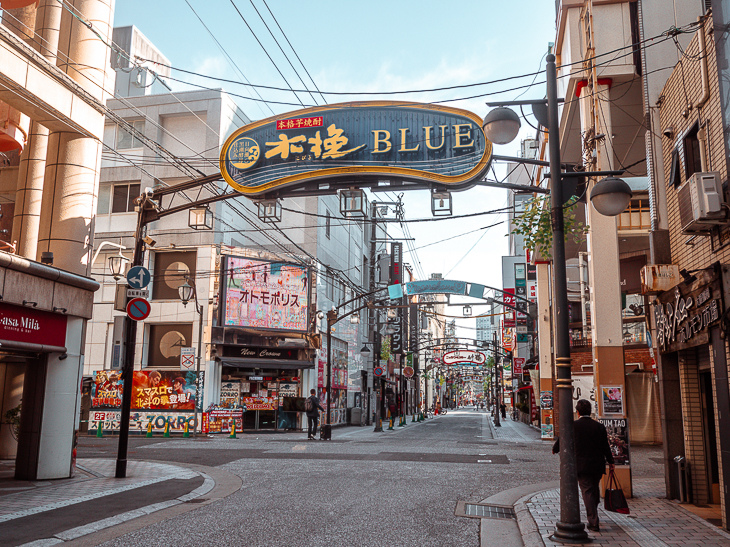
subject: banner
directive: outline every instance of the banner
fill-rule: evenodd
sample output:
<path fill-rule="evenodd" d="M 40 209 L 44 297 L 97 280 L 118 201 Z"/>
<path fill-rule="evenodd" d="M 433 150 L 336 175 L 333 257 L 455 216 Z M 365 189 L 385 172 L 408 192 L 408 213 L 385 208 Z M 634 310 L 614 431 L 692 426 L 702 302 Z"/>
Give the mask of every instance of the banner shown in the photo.
<path fill-rule="evenodd" d="M 167 410 L 194 410 L 196 400 L 201 398 L 195 396 L 198 389 L 195 371 L 155 370 L 143 370 L 133 372 L 132 397 L 132 408 L 142 410 L 158 409 Z M 93 383 L 91 387 L 91 409 L 112 409 L 121 407 L 123 383 L 120 371 L 105 370 L 92 372 Z M 200 378 L 202 384 L 203 372 Z"/>
<path fill-rule="evenodd" d="M 188 423 L 189 431 L 193 432 L 194 420 L 194 414 L 190 412 L 167 412 L 145 411 L 131 411 L 129 428 L 130 432 L 135 431 L 146 434 L 148 424 L 152 423 L 152 432 L 164 432 L 165 426 L 169 421 L 171 432 L 184 432 L 185 423 Z M 100 422 L 104 431 L 118 431 L 120 428 L 121 412 L 113 410 L 91 410 L 89 416 L 89 432 L 97 430 Z"/>
<path fill-rule="evenodd" d="M 224 262 L 223 288 L 224 314 L 223 326 L 246 327 L 253 327 L 262 329 L 301 332 L 307 332 L 308 325 L 309 293 L 309 275 L 305 265 L 257 260 L 242 257 L 226 256 Z"/>
<path fill-rule="evenodd" d="M 192 371 L 172 371 L 144 370 L 140 371 L 134 371 L 132 391 L 132 408 L 138 409 L 194 410 L 196 397 L 196 374 Z"/>

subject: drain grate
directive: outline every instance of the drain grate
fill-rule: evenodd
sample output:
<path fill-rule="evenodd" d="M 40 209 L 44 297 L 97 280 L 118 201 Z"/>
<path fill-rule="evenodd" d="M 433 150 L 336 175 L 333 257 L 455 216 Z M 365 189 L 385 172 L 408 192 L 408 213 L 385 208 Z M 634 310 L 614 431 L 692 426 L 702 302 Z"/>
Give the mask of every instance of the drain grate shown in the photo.
<path fill-rule="evenodd" d="M 467 504 L 464 507 L 464 512 L 465 516 L 485 518 L 494 518 L 511 519 L 516 518 L 514 510 L 512 507 L 508 507 L 488 505 Z"/>

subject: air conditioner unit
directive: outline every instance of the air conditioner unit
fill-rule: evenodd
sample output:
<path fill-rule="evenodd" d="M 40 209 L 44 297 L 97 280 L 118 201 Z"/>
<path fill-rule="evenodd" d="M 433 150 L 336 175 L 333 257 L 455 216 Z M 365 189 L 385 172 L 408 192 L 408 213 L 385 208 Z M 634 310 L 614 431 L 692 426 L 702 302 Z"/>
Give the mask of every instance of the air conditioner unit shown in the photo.
<path fill-rule="evenodd" d="M 697 172 L 692 175 L 687 182 L 678 189 L 677 193 L 679 205 L 679 213 L 682 232 L 688 234 L 706 232 L 715 226 L 725 223 L 726 215 L 723 209 L 724 199 L 719 173 L 715 172 Z"/>

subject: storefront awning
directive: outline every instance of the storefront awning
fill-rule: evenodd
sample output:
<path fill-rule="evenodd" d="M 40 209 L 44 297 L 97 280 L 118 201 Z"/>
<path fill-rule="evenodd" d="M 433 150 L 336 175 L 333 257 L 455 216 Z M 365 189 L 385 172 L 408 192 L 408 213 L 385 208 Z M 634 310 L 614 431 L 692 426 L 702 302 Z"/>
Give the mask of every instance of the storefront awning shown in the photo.
<path fill-rule="evenodd" d="M 223 366 L 267 370 L 297 370 L 314 369 L 314 363 L 310 361 L 285 359 L 259 359 L 239 358 L 228 357 L 224 358 L 218 358 Z"/>

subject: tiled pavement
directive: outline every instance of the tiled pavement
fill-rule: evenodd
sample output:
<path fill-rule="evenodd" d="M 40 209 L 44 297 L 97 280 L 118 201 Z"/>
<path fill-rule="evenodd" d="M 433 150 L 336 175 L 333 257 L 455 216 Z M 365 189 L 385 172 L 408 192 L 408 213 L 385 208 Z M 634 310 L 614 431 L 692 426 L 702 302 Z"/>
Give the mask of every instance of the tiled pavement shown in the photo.
<path fill-rule="evenodd" d="M 600 532 L 588 532 L 594 538 L 593 545 L 656 547 L 675 546 L 691 547 L 696 546 L 730 546 L 730 535 L 708 522 L 684 509 L 676 502 L 663 499 L 664 479 L 635 478 L 633 484 L 635 498 L 628 499 L 631 515 L 624 515 L 605 511 L 599 505 Z M 537 494 L 523 502 L 539 531 L 539 535 L 546 546 L 563 545 L 549 539 L 560 516 L 559 489 L 552 489 Z M 584 520 L 585 511 L 581 500 L 581 509 Z M 524 537 L 526 531 L 521 523 L 520 527 Z"/>
<path fill-rule="evenodd" d="M 77 463 L 77 472 L 74 478 L 56 481 L 37 481 L 30 483 L 24 483 L 26 487 L 0 489 L 0 523 L 80 503 L 172 479 L 188 479 L 200 476 L 199 473 L 177 466 L 154 462 L 128 461 L 127 477 L 123 479 L 114 478 L 116 460 L 90 459 L 80 459 Z M 208 483 L 208 489 L 213 487 Z"/>

